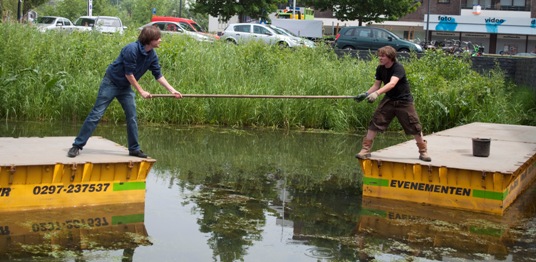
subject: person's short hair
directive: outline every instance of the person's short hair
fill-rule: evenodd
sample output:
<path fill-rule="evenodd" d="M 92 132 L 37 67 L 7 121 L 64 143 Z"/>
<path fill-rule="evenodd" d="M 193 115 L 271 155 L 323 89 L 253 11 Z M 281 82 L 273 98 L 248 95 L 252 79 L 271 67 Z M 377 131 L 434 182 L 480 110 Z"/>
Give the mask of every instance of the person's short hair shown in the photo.
<path fill-rule="evenodd" d="M 138 40 L 142 45 L 146 45 L 148 44 L 152 41 L 157 40 L 161 38 L 161 32 L 159 28 L 154 26 L 147 26 L 142 29 L 142 30 L 139 35 Z"/>
<path fill-rule="evenodd" d="M 378 50 L 377 55 L 380 56 L 384 55 L 386 56 L 394 62 L 396 62 L 397 58 L 396 60 L 397 53 L 395 49 L 393 47 L 389 46 L 385 46 L 379 49 Z"/>

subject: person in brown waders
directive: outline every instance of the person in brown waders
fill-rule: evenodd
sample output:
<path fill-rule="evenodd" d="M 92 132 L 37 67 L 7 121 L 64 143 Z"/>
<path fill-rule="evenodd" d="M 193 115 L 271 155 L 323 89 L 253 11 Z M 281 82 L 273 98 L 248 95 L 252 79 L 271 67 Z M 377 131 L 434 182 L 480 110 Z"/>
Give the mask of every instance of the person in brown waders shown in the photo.
<path fill-rule="evenodd" d="M 375 79 L 374 83 L 367 92 L 360 94 L 354 99 L 358 102 L 367 99 L 369 103 L 373 103 L 381 94 L 385 94 L 378 106 L 369 125 L 367 133 L 363 139 L 361 151 L 355 157 L 361 159 L 368 159 L 371 155 L 371 151 L 374 139 L 377 133 L 385 131 L 395 116 L 397 118 L 407 135 L 413 135 L 417 144 L 420 160 L 429 162 L 431 159 L 427 152 L 427 143 L 423 137 L 421 124 L 417 113 L 414 106 L 413 98 L 403 65 L 396 60 L 397 52 L 393 47 L 386 46 L 379 49 L 377 53 L 379 60 L 379 64 L 376 69 Z"/>

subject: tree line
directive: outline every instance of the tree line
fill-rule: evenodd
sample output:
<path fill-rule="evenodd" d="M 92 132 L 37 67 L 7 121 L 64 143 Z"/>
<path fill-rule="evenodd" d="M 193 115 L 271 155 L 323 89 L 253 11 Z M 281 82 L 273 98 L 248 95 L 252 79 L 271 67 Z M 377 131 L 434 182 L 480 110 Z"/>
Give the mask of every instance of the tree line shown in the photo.
<path fill-rule="evenodd" d="M 147 23 L 153 14 L 159 15 L 192 18 L 205 27 L 208 23 L 208 15 L 219 17 L 222 22 L 227 22 L 232 16 L 238 16 L 242 21 L 246 17 L 258 20 L 263 19 L 269 20 L 269 15 L 286 6 L 292 6 L 293 1 L 284 0 L 158 0 L 92 0 L 92 14 L 97 15 L 119 16 L 127 26 L 137 26 Z M 420 5 L 422 1 L 412 0 L 302 0 L 297 2 L 297 6 L 308 6 L 320 11 L 332 10 L 335 18 L 344 21 L 359 20 L 360 24 L 390 20 L 397 20 L 407 14 L 414 12 Z M 23 19 L 30 10 L 36 11 L 40 15 L 53 15 L 66 17 L 73 20 L 82 15 L 87 15 L 88 5 L 88 0 L 22 0 L 19 5 L 19 0 L 0 0 L 0 12 L 2 16 L 2 21 L 17 21 L 19 17 Z"/>

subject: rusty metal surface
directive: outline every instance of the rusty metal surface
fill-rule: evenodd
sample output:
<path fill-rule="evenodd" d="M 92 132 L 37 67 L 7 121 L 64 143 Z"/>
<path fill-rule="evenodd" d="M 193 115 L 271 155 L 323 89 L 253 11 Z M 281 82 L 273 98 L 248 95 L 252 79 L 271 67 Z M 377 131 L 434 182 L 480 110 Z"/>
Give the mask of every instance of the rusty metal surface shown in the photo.
<path fill-rule="evenodd" d="M 425 136 L 425 138 L 428 142 L 428 152 L 432 159 L 432 162 L 425 162 L 418 159 L 419 154 L 415 141 L 411 140 L 400 144 L 376 151 L 372 152 L 371 159 L 389 162 L 406 163 L 412 164 L 417 163 L 425 166 L 429 166 L 453 168 L 491 172 L 512 173 L 536 154 L 536 127 L 530 126 L 519 126 L 498 124 L 480 123 L 473 123 Z M 487 157 L 479 157 L 473 156 L 472 138 L 490 138 L 490 155 Z"/>
<path fill-rule="evenodd" d="M 76 137 L 22 137 L 18 138 L 6 137 L 0 137 L 0 166 L 12 166 L 53 165 L 57 163 L 71 164 L 76 163 L 84 163 L 88 162 L 95 163 L 108 163 L 139 162 L 143 161 L 154 162 L 157 160 L 150 158 L 145 159 L 128 155 L 128 149 L 114 142 L 98 136 L 90 137 L 90 139 L 87 144 L 77 157 L 73 158 L 67 157 L 67 153 Z"/>

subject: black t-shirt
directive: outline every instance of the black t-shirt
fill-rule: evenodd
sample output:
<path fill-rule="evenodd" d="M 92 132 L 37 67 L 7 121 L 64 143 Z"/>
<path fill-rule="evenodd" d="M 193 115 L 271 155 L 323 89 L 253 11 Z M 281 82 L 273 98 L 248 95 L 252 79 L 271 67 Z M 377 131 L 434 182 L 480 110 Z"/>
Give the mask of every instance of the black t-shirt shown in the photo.
<path fill-rule="evenodd" d="M 385 66 L 379 65 L 376 70 L 376 80 L 381 80 L 384 84 L 389 83 L 392 76 L 400 78 L 395 87 L 386 93 L 386 97 L 387 97 L 393 100 L 401 100 L 410 102 L 414 101 L 410 91 L 410 86 L 406 76 L 405 70 L 403 66 L 396 61 L 390 68 L 386 68 Z"/>

